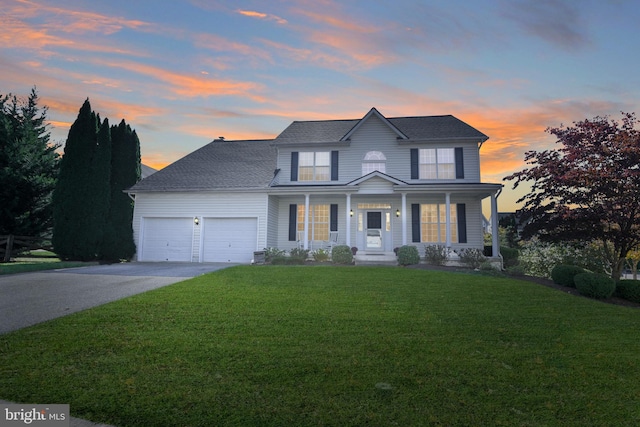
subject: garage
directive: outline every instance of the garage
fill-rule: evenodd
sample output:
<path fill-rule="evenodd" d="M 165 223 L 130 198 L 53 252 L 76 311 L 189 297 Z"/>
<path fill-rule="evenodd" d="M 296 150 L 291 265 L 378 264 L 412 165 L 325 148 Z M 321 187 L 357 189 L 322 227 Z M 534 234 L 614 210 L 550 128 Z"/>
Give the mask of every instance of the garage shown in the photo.
<path fill-rule="evenodd" d="M 256 249 L 257 241 L 257 218 L 204 218 L 203 236 L 203 256 L 202 258 L 204 262 L 218 262 L 249 263 L 253 257 L 253 253 Z"/>
<path fill-rule="evenodd" d="M 185 218 L 144 218 L 142 229 L 142 247 L 140 261 L 174 261 L 191 262 L 193 235 L 193 218 L 187 217 Z"/>

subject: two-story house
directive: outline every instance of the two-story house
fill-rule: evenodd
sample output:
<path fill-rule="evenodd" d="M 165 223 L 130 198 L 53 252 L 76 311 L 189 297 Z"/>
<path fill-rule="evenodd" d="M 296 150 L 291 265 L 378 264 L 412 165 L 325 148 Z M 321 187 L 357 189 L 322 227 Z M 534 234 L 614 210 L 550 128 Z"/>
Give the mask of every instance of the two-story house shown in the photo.
<path fill-rule="evenodd" d="M 387 118 L 373 107 L 361 120 L 295 121 L 273 140 L 237 141 L 216 140 L 143 180 L 127 191 L 136 197 L 133 226 L 137 249 L 137 259 L 143 261 L 250 262 L 254 252 L 269 246 L 287 250 L 298 247 L 314 250 L 336 244 L 358 247 L 358 255 L 392 254 L 395 247 L 414 244 L 423 254 L 425 244 L 441 244 L 454 249 L 483 247 L 483 220 L 481 201 L 491 197 L 492 218 L 497 218 L 497 199 L 503 185 L 481 183 L 479 150 L 489 137 L 451 115 Z M 493 241 L 493 254 L 499 253 L 497 238 Z"/>

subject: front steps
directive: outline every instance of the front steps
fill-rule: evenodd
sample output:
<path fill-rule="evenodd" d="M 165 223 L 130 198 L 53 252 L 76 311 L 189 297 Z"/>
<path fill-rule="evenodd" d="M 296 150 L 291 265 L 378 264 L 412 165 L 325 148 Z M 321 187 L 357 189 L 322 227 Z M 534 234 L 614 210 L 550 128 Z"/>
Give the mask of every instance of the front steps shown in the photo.
<path fill-rule="evenodd" d="M 397 266 L 397 258 L 394 252 L 374 252 L 358 251 L 354 258 L 356 265 L 380 265 Z"/>

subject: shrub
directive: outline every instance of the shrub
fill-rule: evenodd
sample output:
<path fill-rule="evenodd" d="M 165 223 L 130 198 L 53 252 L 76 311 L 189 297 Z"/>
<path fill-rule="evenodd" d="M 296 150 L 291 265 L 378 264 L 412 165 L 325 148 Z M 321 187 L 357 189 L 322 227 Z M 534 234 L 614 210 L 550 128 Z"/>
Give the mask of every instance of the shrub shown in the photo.
<path fill-rule="evenodd" d="M 500 252 L 503 258 L 503 263 L 505 268 L 512 267 L 518 265 L 519 261 L 518 262 L 519 253 L 518 249 L 502 246 L 504 247 L 500 247 Z"/>
<path fill-rule="evenodd" d="M 320 248 L 312 253 L 312 255 L 313 259 L 317 262 L 324 262 L 328 261 L 330 255 L 328 251 L 324 249 Z"/>
<path fill-rule="evenodd" d="M 506 274 L 512 276 L 524 276 L 525 272 L 523 267 L 518 265 L 514 265 L 516 266 L 512 266 L 505 268 L 505 270 Z"/>
<path fill-rule="evenodd" d="M 338 264 L 351 264 L 353 261 L 353 255 L 350 247 L 346 245 L 337 245 L 332 248 L 331 256 L 333 263 Z"/>
<path fill-rule="evenodd" d="M 576 275 L 574 278 L 575 285 L 580 294 L 588 297 L 601 299 L 610 297 L 616 289 L 616 285 L 615 281 L 605 274 L 585 272 Z"/>
<path fill-rule="evenodd" d="M 457 252 L 460 258 L 461 262 L 473 269 L 478 269 L 486 260 L 482 250 L 475 248 L 467 248 L 461 249 Z"/>
<path fill-rule="evenodd" d="M 617 283 L 616 290 L 616 294 L 620 297 L 629 301 L 640 303 L 640 280 L 621 280 Z"/>
<path fill-rule="evenodd" d="M 399 264 L 404 266 L 409 265 L 419 264 L 420 260 L 420 256 L 417 247 L 413 246 L 406 245 L 399 248 L 397 252 L 398 262 Z"/>
<path fill-rule="evenodd" d="M 306 249 L 295 248 L 290 250 L 289 255 L 291 259 L 291 263 L 298 264 L 302 264 L 307 260 L 310 250 Z"/>
<path fill-rule="evenodd" d="M 564 286 L 575 287 L 574 277 L 578 274 L 584 273 L 586 271 L 584 269 L 578 266 L 573 265 L 557 264 L 551 271 L 551 277 L 554 283 Z"/>
<path fill-rule="evenodd" d="M 425 245 L 425 259 L 428 264 L 435 265 L 444 265 L 448 258 L 449 254 L 449 249 L 442 245 Z"/>
<path fill-rule="evenodd" d="M 274 258 L 279 257 L 284 257 L 286 253 L 286 251 L 278 249 L 279 248 L 270 247 L 268 248 L 264 248 L 265 258 L 265 262 L 272 262 Z"/>

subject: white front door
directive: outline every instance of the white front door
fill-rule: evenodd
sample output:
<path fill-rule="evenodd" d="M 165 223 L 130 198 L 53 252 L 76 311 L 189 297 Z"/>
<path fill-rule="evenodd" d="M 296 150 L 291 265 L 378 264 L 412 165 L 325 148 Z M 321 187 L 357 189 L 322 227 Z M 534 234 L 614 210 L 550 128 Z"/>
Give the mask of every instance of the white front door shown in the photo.
<path fill-rule="evenodd" d="M 382 251 L 384 247 L 383 244 L 383 213 L 380 211 L 367 211 L 366 214 L 365 246 L 366 250 L 374 250 Z"/>

